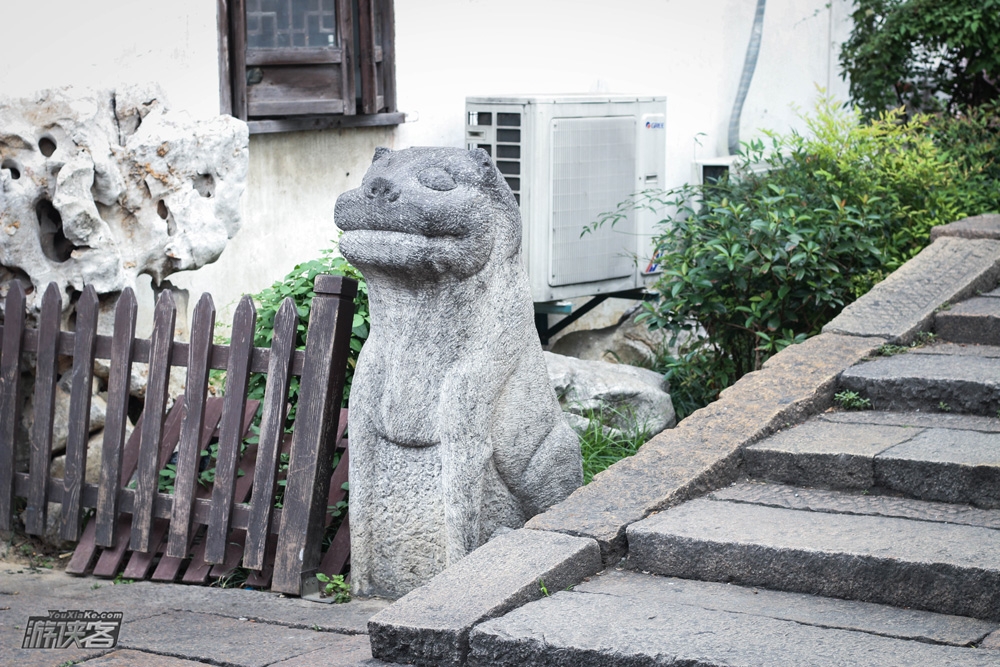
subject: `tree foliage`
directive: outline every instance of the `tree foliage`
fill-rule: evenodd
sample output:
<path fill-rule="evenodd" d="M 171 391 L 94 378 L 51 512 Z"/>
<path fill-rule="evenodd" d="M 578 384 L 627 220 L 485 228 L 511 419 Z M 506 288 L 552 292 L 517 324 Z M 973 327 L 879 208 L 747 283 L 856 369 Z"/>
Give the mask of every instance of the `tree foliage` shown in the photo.
<path fill-rule="evenodd" d="M 1000 99 L 1000 0 L 855 0 L 852 34 L 842 49 L 840 61 L 843 76 L 849 79 L 852 100 L 871 118 L 884 110 L 903 107 L 907 113 L 948 111 L 977 106 Z"/>

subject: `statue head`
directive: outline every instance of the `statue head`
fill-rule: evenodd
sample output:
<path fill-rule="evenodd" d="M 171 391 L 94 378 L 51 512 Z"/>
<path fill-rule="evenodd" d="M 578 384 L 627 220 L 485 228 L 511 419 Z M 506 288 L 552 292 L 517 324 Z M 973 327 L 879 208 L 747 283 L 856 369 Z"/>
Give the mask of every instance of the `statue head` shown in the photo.
<path fill-rule="evenodd" d="M 401 277 L 417 282 L 445 277 L 466 278 L 479 272 L 492 260 L 518 259 L 521 237 L 521 225 L 518 205 L 503 178 L 485 151 L 450 148 L 413 148 L 397 151 L 379 148 L 360 188 L 343 193 L 336 202 L 335 223 L 344 232 L 340 241 L 340 250 L 343 256 L 362 271 Z"/>

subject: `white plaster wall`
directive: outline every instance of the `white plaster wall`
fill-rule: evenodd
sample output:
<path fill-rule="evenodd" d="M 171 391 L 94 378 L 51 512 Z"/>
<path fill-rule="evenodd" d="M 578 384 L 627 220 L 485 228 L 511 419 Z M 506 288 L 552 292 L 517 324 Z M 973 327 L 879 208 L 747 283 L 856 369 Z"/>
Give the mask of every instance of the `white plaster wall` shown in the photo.
<path fill-rule="evenodd" d="M 3 65 L 0 69 L 0 95 L 17 96 L 56 86 L 115 87 L 124 83 L 159 82 L 173 108 L 186 110 L 197 117 L 217 115 L 219 110 L 218 39 L 215 0 L 0 0 L 0 42 L 3 52 Z"/>
<path fill-rule="evenodd" d="M 243 293 L 260 290 L 330 244 L 336 233 L 332 219 L 336 196 L 359 183 L 376 146 L 463 145 L 464 98 L 469 95 L 524 93 L 598 92 L 667 95 L 667 185 L 679 185 L 691 177 L 691 160 L 727 154 L 727 128 L 755 12 L 756 0 L 448 0 L 395 0 L 398 108 L 420 119 L 396 128 L 339 130 L 252 136 L 243 227 L 216 264 L 170 278 L 177 287 L 190 290 L 192 307 L 200 291 L 211 291 L 222 311 Z M 19 94 L 57 85 L 115 86 L 125 82 L 158 81 L 174 107 L 203 117 L 219 112 L 216 2 L 212 0 L 35 0 L 0 0 L 5 67 L 0 69 L 0 94 Z M 760 126 L 783 131 L 800 124 L 792 107 L 810 108 L 820 85 L 844 99 L 848 89 L 838 76 L 837 52 L 848 33 L 850 0 L 768 0 L 759 60 L 742 116 L 741 138 L 747 140 Z M 151 308 L 152 294 L 146 287 L 143 308 Z"/>

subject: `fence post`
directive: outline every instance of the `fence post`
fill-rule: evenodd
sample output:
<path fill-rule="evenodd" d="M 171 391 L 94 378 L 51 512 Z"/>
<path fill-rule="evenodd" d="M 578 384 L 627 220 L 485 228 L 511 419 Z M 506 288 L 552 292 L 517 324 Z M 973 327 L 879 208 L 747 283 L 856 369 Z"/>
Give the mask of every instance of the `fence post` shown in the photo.
<path fill-rule="evenodd" d="M 301 379 L 277 551 L 271 589 L 286 594 L 303 595 L 318 592 L 318 582 L 315 576 L 319 563 L 334 449 L 352 327 L 357 283 L 352 279 L 326 275 L 316 277 L 306 345 L 303 375 Z"/>
<path fill-rule="evenodd" d="M 20 371 L 21 355 L 24 336 L 25 312 L 25 293 L 19 282 L 15 279 L 10 285 L 5 301 L 5 315 L 0 366 L 0 530 L 10 530 L 13 524 L 15 456 L 17 429 L 21 420 Z"/>
<path fill-rule="evenodd" d="M 51 457 L 56 389 L 58 378 L 58 356 L 57 352 L 62 304 L 61 293 L 55 283 L 49 283 L 42 298 L 42 306 L 39 318 L 35 384 L 33 401 L 34 417 L 30 431 L 30 483 L 25 514 L 25 532 L 30 535 L 44 535 L 46 530 L 49 470 Z"/>

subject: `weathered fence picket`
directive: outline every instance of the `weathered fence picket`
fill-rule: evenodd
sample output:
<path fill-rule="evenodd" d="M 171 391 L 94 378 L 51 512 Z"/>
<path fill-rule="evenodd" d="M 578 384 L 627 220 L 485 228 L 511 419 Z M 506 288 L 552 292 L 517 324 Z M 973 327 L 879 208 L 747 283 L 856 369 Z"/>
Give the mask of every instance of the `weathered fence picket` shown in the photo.
<path fill-rule="evenodd" d="M 146 417 L 141 430 L 134 502 L 132 513 L 130 549 L 140 551 L 149 551 L 150 531 L 152 521 L 153 503 L 158 487 L 158 472 L 162 464 L 158 464 L 158 451 L 162 438 L 170 370 L 169 362 L 176 321 L 176 309 L 172 293 L 167 289 L 160 293 L 154 311 L 154 325 L 151 344 L 144 411 Z"/>
<path fill-rule="evenodd" d="M 72 374 L 71 395 L 68 423 L 82 425 L 69 431 L 66 447 L 63 500 L 61 512 L 61 538 L 75 542 L 79 537 L 81 518 L 80 496 L 84 481 L 90 418 L 94 360 L 98 320 L 98 297 L 95 289 L 88 284 L 82 293 L 76 307 L 76 324 Z"/>
<path fill-rule="evenodd" d="M 52 282 L 43 295 L 39 324 L 34 393 L 35 416 L 30 433 L 30 486 L 25 513 L 25 529 L 28 534 L 41 535 L 45 533 L 48 495 L 48 467 L 51 456 L 58 360 L 57 349 L 62 301 L 57 286 Z"/>
<path fill-rule="evenodd" d="M 24 335 L 25 311 L 25 295 L 20 283 L 15 281 L 9 289 L 5 302 L 5 323 L 0 360 L 0 530 L 10 530 L 12 525 L 13 503 L 15 491 L 14 478 L 15 464 L 15 446 L 18 426 L 21 420 L 20 367 Z"/>
<path fill-rule="evenodd" d="M 135 350 L 135 331 L 137 319 L 137 304 L 133 291 L 127 288 L 116 303 L 108 382 L 107 412 L 102 447 L 102 463 L 96 511 L 96 546 L 111 547 L 114 543 L 114 533 L 119 511 L 118 496 L 119 485 L 125 485 L 132 474 L 131 470 L 124 476 L 122 456 L 125 440 L 133 358 Z M 138 421 L 133 436 L 137 437 L 140 432 Z"/>
<path fill-rule="evenodd" d="M 186 395 L 188 399 L 177 452 L 176 474 L 174 482 L 175 489 L 166 555 L 175 558 L 183 558 L 187 555 L 191 520 L 202 449 L 202 432 L 204 427 L 209 375 L 209 359 L 215 324 L 215 307 L 209 294 L 203 294 L 195 309 L 190 337 Z M 209 446 L 206 440 L 204 447 Z"/>
<path fill-rule="evenodd" d="M 26 498 L 25 523 L 29 534 L 44 534 L 48 502 L 62 503 L 60 536 L 79 543 L 66 571 L 82 575 L 92 567 L 94 576 L 138 578 L 173 581 L 183 572 L 183 582 L 198 583 L 227 574 L 240 562 L 250 571 L 248 582 L 292 594 L 314 593 L 318 588 L 315 572 L 341 573 L 350 555 L 346 516 L 325 555 L 321 554 L 323 534 L 331 519 L 326 508 L 343 500 L 348 461 L 345 438 L 346 412 L 340 406 L 353 314 L 354 280 L 321 275 L 316 281 L 306 350 L 295 351 L 298 312 L 290 298 L 278 310 L 271 349 L 252 347 L 256 313 L 248 296 L 236 308 L 230 346 L 212 344 L 216 308 L 207 294 L 196 305 L 189 343 L 173 341 L 176 308 L 168 290 L 157 299 L 152 338 L 135 339 L 137 306 L 133 292 L 125 289 L 115 307 L 113 335 L 97 335 L 98 298 L 91 286 L 78 299 L 75 332 L 60 332 L 61 296 L 54 284 L 45 290 L 37 330 L 25 327 L 25 292 L 15 280 L 6 295 L 0 352 L 0 529 L 11 529 L 16 497 Z M 94 359 L 109 359 L 107 409 L 98 484 L 85 480 Z M 64 478 L 51 479 L 50 466 L 56 388 L 62 355 L 71 356 L 69 422 Z M 20 379 L 23 354 L 37 354 L 28 471 L 18 470 L 16 440 L 22 402 Z M 126 443 L 130 382 L 133 363 L 149 363 L 145 408 Z M 243 445 L 259 403 L 247 399 L 249 376 L 256 371 L 268 373 L 258 443 Z M 187 367 L 186 392 L 167 410 L 170 367 Z M 300 377 L 299 403 L 293 432 L 286 435 L 288 386 L 293 376 Z M 200 471 L 212 442 L 217 442 L 215 482 L 200 483 Z M 212 369 L 226 370 L 225 398 L 209 397 L 209 373 Z M 274 508 L 282 452 L 289 456 L 282 506 Z M 174 459 L 173 493 L 159 492 L 160 470 Z M 330 470 L 335 451 L 342 451 L 338 467 Z M 88 507 L 95 513 L 84 522 Z"/>
<path fill-rule="evenodd" d="M 242 439 L 245 403 L 242 399 L 247 393 L 250 374 L 249 367 L 253 349 L 253 340 L 257 314 L 252 299 L 244 295 L 236 309 L 232 323 L 230 353 L 227 367 L 225 395 L 225 410 L 220 427 L 219 446 L 212 500 L 212 506 L 205 555 L 206 562 L 216 564 L 225 563 L 232 503 L 235 497 L 241 503 L 246 497 L 234 492 L 240 443 Z"/>
<path fill-rule="evenodd" d="M 264 569 L 265 545 L 269 533 L 273 493 L 286 417 L 286 399 L 291 377 L 290 370 L 298 321 L 298 317 L 293 301 L 285 300 L 274 317 L 274 333 L 272 341 L 270 363 L 261 419 L 257 459 L 254 478 L 250 517 L 243 560 L 246 567 L 253 570 Z"/>

